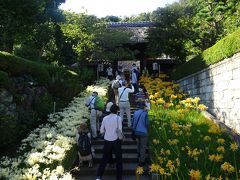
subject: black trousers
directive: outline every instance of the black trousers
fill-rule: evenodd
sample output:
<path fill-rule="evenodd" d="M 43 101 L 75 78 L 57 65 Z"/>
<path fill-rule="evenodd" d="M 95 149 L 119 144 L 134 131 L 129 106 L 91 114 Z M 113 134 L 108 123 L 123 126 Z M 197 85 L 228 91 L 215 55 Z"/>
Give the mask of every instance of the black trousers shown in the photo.
<path fill-rule="evenodd" d="M 111 154 L 112 156 L 112 151 L 115 155 L 116 159 L 116 176 L 117 180 L 121 180 L 122 178 L 122 173 L 123 169 L 122 164 L 122 156 L 121 141 L 118 139 L 114 141 L 109 141 L 105 140 L 104 144 L 104 148 L 103 155 L 102 159 L 97 171 L 97 177 L 103 178 L 102 177 L 104 173 L 105 169 L 105 168 L 110 159 Z"/>

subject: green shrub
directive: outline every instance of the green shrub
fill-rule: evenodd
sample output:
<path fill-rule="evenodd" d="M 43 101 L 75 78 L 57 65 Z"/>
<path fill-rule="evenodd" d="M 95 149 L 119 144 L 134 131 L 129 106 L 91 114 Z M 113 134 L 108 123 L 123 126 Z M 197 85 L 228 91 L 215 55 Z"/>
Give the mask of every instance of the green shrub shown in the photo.
<path fill-rule="evenodd" d="M 80 92 L 83 90 L 86 85 L 93 82 L 95 75 L 94 77 L 94 72 L 86 68 L 83 68 L 79 70 L 67 70 L 66 68 L 50 65 L 52 66 L 46 66 L 47 69 L 51 77 L 51 79 L 49 83 L 49 91 L 50 93 L 53 97 L 56 102 L 56 106 L 57 108 L 61 108 L 67 105 L 70 100 Z"/>
<path fill-rule="evenodd" d="M 41 124 L 45 123 L 46 118 L 49 113 L 53 112 L 53 102 L 56 101 L 56 111 L 64 107 L 71 101 L 73 97 L 77 95 L 84 89 L 86 85 L 91 84 L 95 79 L 94 70 L 83 67 L 79 69 L 70 70 L 64 67 L 60 67 L 52 65 L 38 63 L 27 60 L 4 52 L 0 52 L 0 86 L 5 88 L 9 85 L 14 98 L 14 102 L 16 103 L 18 117 L 15 119 L 8 117 L 0 117 L 0 138 L 1 142 L 4 142 L 0 148 L 4 147 L 4 151 L 1 153 L 6 153 L 9 147 L 17 145 L 20 141 L 23 138 L 33 129 Z M 47 91 L 43 96 L 30 96 L 28 99 L 22 90 L 28 88 L 34 92 L 34 87 L 38 87 L 43 86 Z M 10 81 L 13 76 L 16 81 L 16 85 L 20 88 L 16 89 L 11 86 Z M 29 82 L 34 82 L 30 84 Z"/>
<path fill-rule="evenodd" d="M 75 145 L 65 154 L 67 154 L 65 158 L 64 158 L 62 162 L 62 166 L 63 166 L 65 170 L 70 171 L 72 167 L 72 164 L 73 166 L 75 159 L 76 161 L 77 155 L 77 146 Z"/>
<path fill-rule="evenodd" d="M 42 64 L 34 62 L 15 56 L 5 52 L 0 52 L 0 70 L 7 72 L 8 72 L 10 76 L 22 76 L 25 74 L 30 75 L 40 83 L 45 84 L 49 81 L 50 77 L 47 70 L 46 70 Z"/>
<path fill-rule="evenodd" d="M 0 147 L 3 150 L 7 149 L 17 140 L 19 136 L 18 135 L 18 128 L 16 119 L 12 116 L 8 115 L 4 115 L 0 114 Z"/>
<path fill-rule="evenodd" d="M 85 84 L 85 86 L 93 83 L 95 79 L 95 71 L 93 69 L 86 67 L 82 67 L 76 72 L 78 72 L 80 79 L 83 84 L 84 86 Z"/>
<path fill-rule="evenodd" d="M 238 30 L 222 39 L 219 41 L 213 46 L 207 49 L 201 54 L 195 57 L 189 61 L 176 67 L 171 71 L 170 75 L 172 79 L 177 80 L 184 77 L 197 72 L 224 59 L 230 57 L 239 52 L 240 52 L 240 29 L 238 29 Z"/>
<path fill-rule="evenodd" d="M 42 119 L 46 119 L 47 115 L 53 112 L 53 103 L 52 96 L 50 94 L 46 93 L 45 94 L 36 98 L 33 103 L 33 108 L 37 113 L 39 118 Z"/>
<path fill-rule="evenodd" d="M 34 61 L 40 61 L 39 51 L 35 48 L 34 49 L 32 45 L 31 47 L 28 45 L 20 45 L 22 46 L 18 46 L 14 48 L 14 55 L 27 59 Z"/>
<path fill-rule="evenodd" d="M 7 73 L 0 70 L 0 88 L 3 87 L 9 87 L 10 83 L 10 80 Z"/>

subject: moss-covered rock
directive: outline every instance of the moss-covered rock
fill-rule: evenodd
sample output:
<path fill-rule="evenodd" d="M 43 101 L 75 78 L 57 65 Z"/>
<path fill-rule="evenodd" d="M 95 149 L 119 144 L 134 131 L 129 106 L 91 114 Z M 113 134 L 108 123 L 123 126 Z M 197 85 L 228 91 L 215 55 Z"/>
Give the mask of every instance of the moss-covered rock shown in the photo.
<path fill-rule="evenodd" d="M 50 76 L 47 70 L 45 69 L 43 64 L 38 63 L 31 61 L 26 60 L 24 59 L 5 52 L 0 52 L 0 70 L 7 72 L 11 76 L 17 76 L 30 75 L 39 82 L 39 83 L 44 84 L 48 83 L 50 79 Z"/>

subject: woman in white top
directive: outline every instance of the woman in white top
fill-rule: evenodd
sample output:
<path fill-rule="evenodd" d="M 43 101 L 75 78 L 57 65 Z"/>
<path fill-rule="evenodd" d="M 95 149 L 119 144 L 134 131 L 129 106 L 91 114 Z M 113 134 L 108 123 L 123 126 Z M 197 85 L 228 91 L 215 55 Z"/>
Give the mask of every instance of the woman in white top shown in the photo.
<path fill-rule="evenodd" d="M 116 160 L 116 166 L 117 170 L 116 177 L 117 175 L 117 180 L 121 180 L 122 178 L 122 157 L 121 142 L 122 141 L 118 139 L 117 131 L 117 127 L 121 132 L 122 130 L 122 119 L 121 117 L 117 115 L 118 107 L 116 104 L 113 104 L 110 109 L 111 113 L 103 118 L 102 124 L 100 129 L 100 133 L 104 134 L 104 143 L 103 156 L 100 164 L 97 171 L 97 180 L 101 180 L 105 170 L 105 168 L 107 164 L 112 152 L 115 154 Z"/>

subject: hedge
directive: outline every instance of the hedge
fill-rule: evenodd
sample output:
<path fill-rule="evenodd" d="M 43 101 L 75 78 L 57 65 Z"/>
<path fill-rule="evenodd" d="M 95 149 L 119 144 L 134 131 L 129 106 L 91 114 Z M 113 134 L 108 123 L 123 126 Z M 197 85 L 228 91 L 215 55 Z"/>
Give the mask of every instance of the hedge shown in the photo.
<path fill-rule="evenodd" d="M 9 76 L 17 76 L 30 75 L 40 83 L 46 84 L 45 83 L 49 82 L 50 78 L 50 76 L 48 72 L 43 66 L 42 64 L 27 60 L 13 55 L 6 52 L 0 52 L 0 70 L 4 71 L 9 73 Z"/>
<path fill-rule="evenodd" d="M 216 43 L 216 44 L 202 52 L 203 53 L 195 57 L 189 61 L 176 67 L 170 72 L 170 76 L 173 80 L 177 80 L 199 71 L 226 58 L 230 57 L 239 52 L 240 52 L 240 27 L 238 30 L 222 39 Z"/>

